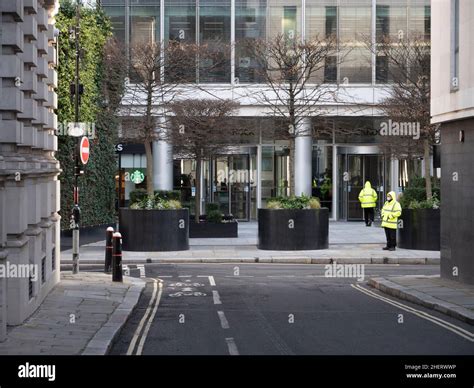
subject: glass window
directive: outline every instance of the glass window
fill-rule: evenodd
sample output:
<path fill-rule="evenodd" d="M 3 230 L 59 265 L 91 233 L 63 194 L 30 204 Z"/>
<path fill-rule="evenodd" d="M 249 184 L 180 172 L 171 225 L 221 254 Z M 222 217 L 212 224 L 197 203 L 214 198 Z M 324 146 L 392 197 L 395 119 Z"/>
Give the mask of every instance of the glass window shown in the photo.
<path fill-rule="evenodd" d="M 132 5 L 130 8 L 130 43 L 131 47 L 138 44 L 147 43 L 154 43 L 159 42 L 160 24 L 160 6 L 138 6 Z"/>
<path fill-rule="evenodd" d="M 337 34 L 337 0 L 327 0 L 323 2 L 307 2 L 306 17 L 306 38 L 309 39 L 316 36 L 320 38 L 325 36 L 327 37 Z M 335 5 L 324 5 L 333 3 Z"/>
<path fill-rule="evenodd" d="M 165 14 L 164 41 L 167 42 L 171 40 L 187 42 L 196 42 L 196 10 L 195 1 L 189 0 L 169 0 L 165 2 Z"/>
<path fill-rule="evenodd" d="M 230 37 L 231 33 L 230 6 L 230 1 L 224 0 L 201 0 L 199 12 L 199 43 L 203 50 L 203 55 L 200 59 L 200 69 L 199 82 L 204 83 L 225 83 L 230 82 Z"/>
<path fill-rule="evenodd" d="M 408 17 L 409 34 L 412 36 L 424 37 L 425 41 L 430 39 L 430 23 L 431 13 L 429 3 L 431 3 L 427 0 L 417 0 L 409 9 L 409 19 Z"/>
<path fill-rule="evenodd" d="M 290 38 L 294 38 L 301 33 L 299 20 L 301 19 L 301 0 L 272 0 L 268 6 L 269 19 L 266 26 L 267 30 L 266 37 L 274 37 L 278 35 L 285 34 Z"/>
<path fill-rule="evenodd" d="M 235 70 L 236 82 L 245 83 L 257 83 L 262 80 L 258 70 L 255 59 L 251 57 L 251 55 L 246 47 L 252 40 L 265 38 L 266 20 L 266 0 L 236 0 L 236 7 L 235 12 L 236 16 L 235 25 Z"/>
<path fill-rule="evenodd" d="M 105 12 L 110 19 L 114 35 L 116 38 L 125 43 L 125 6 L 104 6 L 103 8 Z"/>
<path fill-rule="evenodd" d="M 345 83 L 371 83 L 372 79 L 371 64 L 371 54 L 370 49 L 366 46 L 371 38 L 371 1 L 359 1 L 359 4 L 366 3 L 366 6 L 350 7 L 343 6 L 339 7 L 339 30 L 341 49 L 340 82 Z"/>

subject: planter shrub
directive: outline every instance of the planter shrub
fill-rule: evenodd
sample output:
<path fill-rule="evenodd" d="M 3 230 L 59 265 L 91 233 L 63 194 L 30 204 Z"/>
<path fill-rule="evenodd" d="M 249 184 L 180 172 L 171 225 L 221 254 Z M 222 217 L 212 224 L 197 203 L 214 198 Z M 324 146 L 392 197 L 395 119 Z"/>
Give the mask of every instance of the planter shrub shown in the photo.
<path fill-rule="evenodd" d="M 258 248 L 266 250 L 315 250 L 328 248 L 329 210 L 326 208 L 320 208 L 320 202 L 315 198 L 300 196 L 302 197 L 279 198 L 270 200 L 268 204 L 269 209 L 258 209 Z"/>

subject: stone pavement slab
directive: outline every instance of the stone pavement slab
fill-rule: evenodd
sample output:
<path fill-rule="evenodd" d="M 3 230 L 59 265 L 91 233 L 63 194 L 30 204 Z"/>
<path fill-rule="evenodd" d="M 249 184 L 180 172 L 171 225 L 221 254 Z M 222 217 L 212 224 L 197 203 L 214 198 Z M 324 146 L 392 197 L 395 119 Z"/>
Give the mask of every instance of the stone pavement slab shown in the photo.
<path fill-rule="evenodd" d="M 21 325 L 8 328 L 7 338 L 4 342 L 0 342 L 0 355 L 101 355 L 106 353 L 114 338 L 118 333 L 133 310 L 145 285 L 145 281 L 141 279 L 125 277 L 123 283 L 112 282 L 111 275 L 82 272 L 76 275 L 69 272 L 61 272 L 61 281 L 50 293 L 36 312 Z"/>
<path fill-rule="evenodd" d="M 409 301 L 435 310 L 474 325 L 474 286 L 460 283 L 451 280 L 439 278 L 441 276 L 427 276 L 415 275 L 413 276 L 400 276 L 384 278 L 380 277 L 369 279 L 369 285 L 379 290 L 395 297 Z"/>

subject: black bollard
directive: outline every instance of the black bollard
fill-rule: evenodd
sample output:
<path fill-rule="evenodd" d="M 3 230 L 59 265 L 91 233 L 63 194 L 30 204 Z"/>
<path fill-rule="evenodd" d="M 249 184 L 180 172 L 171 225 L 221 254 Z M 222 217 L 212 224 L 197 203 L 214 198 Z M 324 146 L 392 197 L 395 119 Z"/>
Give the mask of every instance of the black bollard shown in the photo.
<path fill-rule="evenodd" d="M 112 227 L 108 227 L 106 231 L 106 238 L 105 259 L 104 273 L 109 273 L 111 272 L 112 258 L 113 245 L 112 244 L 114 229 Z"/>
<path fill-rule="evenodd" d="M 112 264 L 112 280 L 115 282 L 123 282 L 122 265 L 122 238 L 120 232 L 114 232 L 113 235 L 113 241 Z"/>

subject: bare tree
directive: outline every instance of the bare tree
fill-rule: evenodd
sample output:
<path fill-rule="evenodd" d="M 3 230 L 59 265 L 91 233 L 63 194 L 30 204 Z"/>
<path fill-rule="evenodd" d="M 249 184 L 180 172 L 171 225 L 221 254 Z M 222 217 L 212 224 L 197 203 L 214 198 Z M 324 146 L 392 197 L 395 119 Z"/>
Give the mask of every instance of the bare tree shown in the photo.
<path fill-rule="evenodd" d="M 431 148 L 434 143 L 438 126 L 430 124 L 430 42 L 417 34 L 410 37 L 400 37 L 396 39 L 388 37 L 383 37 L 374 45 L 366 43 L 379 58 L 385 58 L 385 72 L 384 77 L 388 83 L 386 87 L 387 97 L 379 104 L 379 108 L 394 122 L 399 126 L 404 126 L 406 136 L 385 136 L 382 144 L 392 156 L 412 158 L 422 156 L 424 160 L 424 172 L 426 184 L 426 195 L 429 200 L 432 196 L 432 187 L 430 167 Z M 406 131 L 407 125 L 416 125 L 416 130 Z M 412 136 L 419 129 L 419 134 Z"/>
<path fill-rule="evenodd" d="M 199 223 L 201 196 L 201 162 L 222 151 L 223 147 L 230 145 L 238 134 L 236 123 L 231 117 L 237 110 L 238 104 L 230 100 L 204 99 L 188 99 L 174 102 L 171 106 L 174 115 L 172 117 L 172 124 L 168 133 L 169 138 L 177 152 L 186 157 L 195 159 L 196 163 L 195 222 Z"/>
<path fill-rule="evenodd" d="M 256 40 L 252 39 L 244 45 L 255 59 L 257 72 L 267 87 L 255 93 L 253 98 L 268 109 L 270 114 L 282 121 L 284 126 L 281 134 L 290 140 L 290 190 L 294 191 L 294 140 L 296 136 L 302 135 L 301 121 L 310 117 L 324 114 L 321 104 L 335 100 L 335 86 L 329 87 L 324 84 L 324 69 L 328 60 L 336 60 L 335 65 L 338 51 L 337 40 L 335 36 L 321 38 L 317 36 L 307 40 L 292 38 L 285 34 L 281 34 L 273 38 Z"/>

